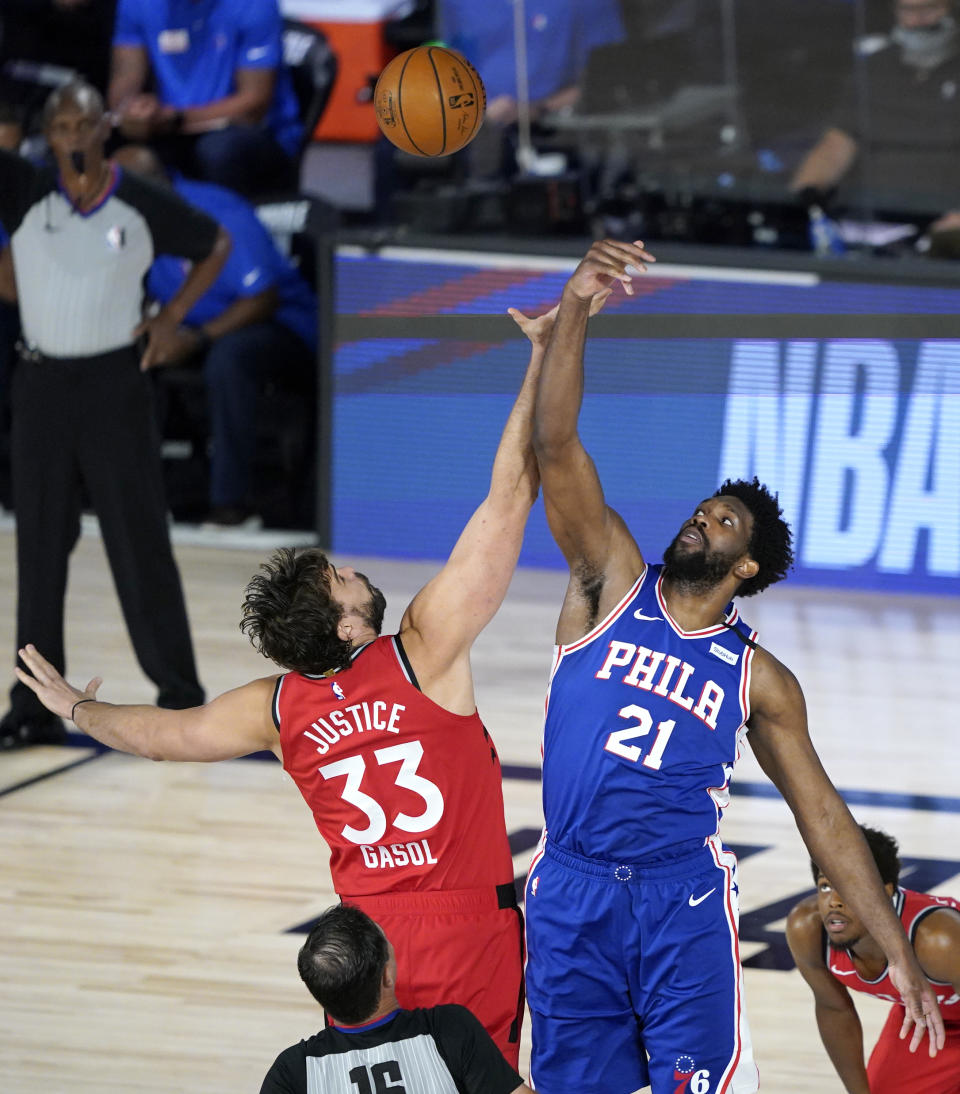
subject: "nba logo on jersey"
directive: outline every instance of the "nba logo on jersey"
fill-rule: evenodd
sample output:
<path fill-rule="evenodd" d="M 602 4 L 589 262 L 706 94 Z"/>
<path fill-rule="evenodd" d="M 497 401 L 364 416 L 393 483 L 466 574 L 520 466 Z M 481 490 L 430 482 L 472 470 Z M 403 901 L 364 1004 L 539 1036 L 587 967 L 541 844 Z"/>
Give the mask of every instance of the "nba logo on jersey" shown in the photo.
<path fill-rule="evenodd" d="M 539 875 L 532 880 L 531 887 L 531 896 L 536 896 L 537 890 L 539 883 Z"/>
<path fill-rule="evenodd" d="M 334 693 L 338 699 L 343 700 L 345 699 L 345 694 L 343 690 L 337 682 L 333 682 L 331 686 Z"/>

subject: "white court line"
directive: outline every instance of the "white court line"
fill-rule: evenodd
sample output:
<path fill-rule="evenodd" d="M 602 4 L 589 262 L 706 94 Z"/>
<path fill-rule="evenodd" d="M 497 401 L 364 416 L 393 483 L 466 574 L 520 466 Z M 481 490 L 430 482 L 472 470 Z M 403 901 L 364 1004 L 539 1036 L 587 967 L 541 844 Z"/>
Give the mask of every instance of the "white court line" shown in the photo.
<path fill-rule="evenodd" d="M 493 269 L 519 269 L 563 272 L 572 271 L 580 259 L 552 256 L 478 252 L 459 250 L 389 246 L 374 250 L 354 245 L 337 246 L 337 254 L 346 257 L 368 257 L 372 254 L 382 258 L 413 263 L 426 262 L 450 265 L 464 265 Z M 716 267 L 670 263 L 658 263 L 648 269 L 649 276 L 668 279 L 770 284 L 800 287 L 813 287 L 821 283 L 820 275 L 811 272 L 762 270 L 736 267 Z"/>

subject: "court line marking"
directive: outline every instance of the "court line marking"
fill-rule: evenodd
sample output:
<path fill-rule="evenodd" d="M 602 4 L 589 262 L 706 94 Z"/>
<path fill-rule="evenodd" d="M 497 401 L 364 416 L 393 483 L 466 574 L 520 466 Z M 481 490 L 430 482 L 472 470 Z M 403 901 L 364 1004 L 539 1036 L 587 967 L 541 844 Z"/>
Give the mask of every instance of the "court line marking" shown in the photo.
<path fill-rule="evenodd" d="M 372 252 L 377 257 L 389 260 L 494 269 L 527 269 L 548 272 L 570 272 L 578 265 L 580 258 L 497 252 L 483 252 L 395 246 L 387 245 Z M 667 279 L 773 284 L 803 287 L 812 287 L 820 284 L 821 278 L 816 272 L 765 270 L 738 267 L 721 267 L 697 265 L 684 265 L 664 262 L 650 268 L 652 277 Z M 344 244 L 337 247 L 337 255 L 353 258 L 371 258 L 371 250 L 358 245 Z"/>
<path fill-rule="evenodd" d="M 0 788 L 0 798 L 4 797 L 80 767 L 100 758 L 111 750 L 92 741 L 89 746 L 96 749 L 93 755 L 86 756 L 16 783 L 9 786 Z"/>

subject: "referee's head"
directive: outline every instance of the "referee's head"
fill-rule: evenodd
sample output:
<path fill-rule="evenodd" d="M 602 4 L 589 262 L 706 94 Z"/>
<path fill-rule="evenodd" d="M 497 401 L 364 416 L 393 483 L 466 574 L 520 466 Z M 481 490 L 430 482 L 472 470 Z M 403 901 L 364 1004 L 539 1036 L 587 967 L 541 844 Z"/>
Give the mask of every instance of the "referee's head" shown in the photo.
<path fill-rule="evenodd" d="M 53 121 L 61 112 L 68 111 L 88 115 L 97 122 L 104 118 L 104 103 L 99 91 L 92 85 L 81 79 L 74 79 L 55 89 L 48 97 L 45 103 L 42 116 L 43 130 L 48 131 Z"/>
<path fill-rule="evenodd" d="M 360 1025 L 396 1008 L 396 963 L 392 948 L 379 925 L 357 907 L 339 903 L 328 909 L 318 919 L 298 955 L 298 969 L 305 984 L 330 1017 L 342 1025 Z"/>
<path fill-rule="evenodd" d="M 42 117 L 44 134 L 63 174 L 83 175 L 101 167 L 104 146 L 109 133 L 109 125 L 100 93 L 89 83 L 78 79 L 69 82 L 54 90 L 45 101 Z"/>

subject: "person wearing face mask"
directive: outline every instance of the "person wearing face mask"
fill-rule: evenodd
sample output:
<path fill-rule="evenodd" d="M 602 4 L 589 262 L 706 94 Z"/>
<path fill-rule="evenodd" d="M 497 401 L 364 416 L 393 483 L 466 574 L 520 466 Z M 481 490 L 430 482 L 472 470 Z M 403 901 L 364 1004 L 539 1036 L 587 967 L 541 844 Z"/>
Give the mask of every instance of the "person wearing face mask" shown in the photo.
<path fill-rule="evenodd" d="M 830 192 L 846 180 L 865 184 L 867 198 L 874 209 L 922 209 L 935 213 L 946 207 L 960 186 L 960 127 L 956 124 L 960 103 L 960 42 L 954 0 L 893 0 L 894 26 L 888 34 L 865 36 L 854 45 L 857 57 L 839 106 L 819 140 L 799 164 L 789 187 L 811 205 L 823 205 Z"/>

